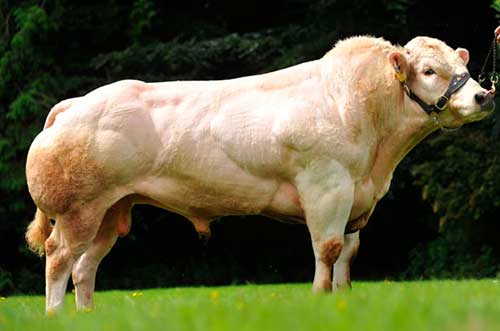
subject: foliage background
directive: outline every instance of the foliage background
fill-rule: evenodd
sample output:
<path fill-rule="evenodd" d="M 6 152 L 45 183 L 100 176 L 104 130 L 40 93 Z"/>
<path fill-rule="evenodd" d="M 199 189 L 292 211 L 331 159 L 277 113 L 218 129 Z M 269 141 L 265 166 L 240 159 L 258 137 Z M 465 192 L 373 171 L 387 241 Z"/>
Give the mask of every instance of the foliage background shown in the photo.
<path fill-rule="evenodd" d="M 266 72 L 321 57 L 341 37 L 363 34 L 382 36 L 394 43 L 404 44 L 414 36 L 429 35 L 443 40 L 453 47 L 467 47 L 471 53 L 470 72 L 476 77 L 485 58 L 500 11 L 500 1 L 467 2 L 418 0 L 239 0 L 178 0 L 74 1 L 67 0 L 21 1 L 0 0 L 0 294 L 41 292 L 43 288 L 43 261 L 27 251 L 23 237 L 26 226 L 33 216 L 34 206 L 27 191 L 24 173 L 25 156 L 32 140 L 41 129 L 47 112 L 59 100 L 84 94 L 101 85 L 126 78 L 154 81 L 189 79 L 222 79 Z M 498 213 L 500 208 L 500 145 L 491 132 L 497 116 L 452 133 L 434 134 L 417 147 L 401 164 L 395 174 L 391 190 L 381 203 L 361 236 L 362 244 L 353 272 L 354 279 L 395 279 L 495 277 L 500 268 L 500 254 Z M 308 281 L 312 278 L 314 260 L 306 227 L 271 222 L 261 217 L 234 217 L 221 219 L 213 225 L 213 237 L 207 248 L 201 245 L 191 225 L 179 216 L 150 207 L 134 208 L 134 220 L 131 234 L 117 243 L 98 273 L 97 288 L 145 287 L 252 282 Z"/>

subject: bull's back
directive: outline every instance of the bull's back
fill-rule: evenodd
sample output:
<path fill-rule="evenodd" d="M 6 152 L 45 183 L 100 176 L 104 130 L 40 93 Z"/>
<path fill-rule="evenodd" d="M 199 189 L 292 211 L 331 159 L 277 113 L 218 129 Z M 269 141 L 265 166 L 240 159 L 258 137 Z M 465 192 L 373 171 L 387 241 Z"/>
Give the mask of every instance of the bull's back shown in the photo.
<path fill-rule="evenodd" d="M 238 89 L 233 89 L 234 95 L 223 93 L 222 82 L 176 82 L 151 84 L 135 81 L 124 81 L 102 87 L 75 101 L 68 109 L 58 115 L 50 128 L 40 133 L 30 150 L 27 167 L 28 183 L 35 202 L 44 209 L 60 212 L 68 208 L 71 201 L 94 198 L 105 190 L 124 188 L 122 192 L 135 193 L 151 197 L 173 211 L 188 213 L 193 210 L 207 215 L 259 213 L 269 207 L 280 188 L 286 180 L 282 176 L 286 173 L 283 169 L 285 154 L 278 148 L 276 140 L 269 135 L 273 121 L 273 109 L 267 107 L 265 102 L 255 102 L 257 109 L 250 108 L 239 100 Z M 243 82 L 253 87 L 252 78 Z M 279 205 L 288 205 L 282 196 Z M 280 104 L 279 96 L 274 99 Z"/>

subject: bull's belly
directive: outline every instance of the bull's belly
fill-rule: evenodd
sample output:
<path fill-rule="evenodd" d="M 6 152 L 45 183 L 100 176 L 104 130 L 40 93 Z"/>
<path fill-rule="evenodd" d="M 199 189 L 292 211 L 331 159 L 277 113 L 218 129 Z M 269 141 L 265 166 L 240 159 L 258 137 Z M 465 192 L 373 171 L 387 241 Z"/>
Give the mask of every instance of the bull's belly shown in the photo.
<path fill-rule="evenodd" d="M 293 185 L 287 182 L 265 179 L 244 185 L 236 181 L 231 185 L 204 185 L 198 182 L 167 177 L 161 178 L 156 177 L 143 180 L 135 186 L 135 192 L 150 199 L 148 203 L 182 215 L 190 219 L 201 219 L 210 220 L 218 217 L 230 215 L 254 215 L 261 214 L 281 221 L 297 223 L 305 223 L 305 217 L 297 190 Z M 365 190 L 357 190 L 349 218 L 346 227 L 346 233 L 356 232 L 366 225 L 376 202 Z"/>
<path fill-rule="evenodd" d="M 282 219 L 303 219 L 304 215 L 296 189 L 293 185 L 275 180 L 265 179 L 250 184 L 236 182 L 217 185 L 209 185 L 191 180 L 164 177 L 146 179 L 135 185 L 134 192 L 158 202 L 160 207 L 182 215 L 188 218 L 198 218 L 211 219 L 222 216 L 231 215 L 250 215 L 263 214 Z"/>
<path fill-rule="evenodd" d="M 261 214 L 269 217 L 287 222 L 294 222 L 305 223 L 305 217 L 296 187 L 290 183 L 273 179 L 267 179 L 255 177 L 250 181 L 239 180 L 231 182 L 223 181 L 203 182 L 199 179 L 193 180 L 168 177 L 152 177 L 141 181 L 135 185 L 134 192 L 153 200 L 157 206 L 182 215 L 190 219 L 201 219 L 210 220 L 221 216 L 234 215 L 256 215 Z M 356 232 L 366 225 L 376 203 L 373 185 L 370 179 L 361 183 L 355 190 L 354 201 L 346 227 L 346 233 Z"/>

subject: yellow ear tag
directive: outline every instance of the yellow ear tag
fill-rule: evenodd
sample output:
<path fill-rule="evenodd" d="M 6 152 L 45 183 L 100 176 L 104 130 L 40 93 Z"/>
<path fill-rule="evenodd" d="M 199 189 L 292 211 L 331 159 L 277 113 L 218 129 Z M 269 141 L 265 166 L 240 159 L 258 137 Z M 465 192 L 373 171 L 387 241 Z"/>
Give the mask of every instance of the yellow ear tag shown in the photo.
<path fill-rule="evenodd" d="M 406 75 L 404 73 L 397 71 L 395 73 L 395 77 L 398 81 L 403 82 L 407 81 L 406 80 Z"/>

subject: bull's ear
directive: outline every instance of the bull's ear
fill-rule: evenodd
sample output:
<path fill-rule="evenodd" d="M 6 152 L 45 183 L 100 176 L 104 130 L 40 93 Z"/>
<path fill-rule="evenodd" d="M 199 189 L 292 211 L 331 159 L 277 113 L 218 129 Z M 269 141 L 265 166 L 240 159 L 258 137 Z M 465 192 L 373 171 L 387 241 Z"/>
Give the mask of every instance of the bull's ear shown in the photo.
<path fill-rule="evenodd" d="M 405 54 L 399 51 L 393 51 L 388 55 L 388 59 L 391 65 L 394 69 L 395 74 L 395 78 L 402 82 L 404 82 L 409 72 L 409 66 L 407 58 Z"/>
<path fill-rule="evenodd" d="M 469 60 L 469 53 L 467 49 L 463 48 L 458 48 L 455 50 L 463 61 L 465 65 L 467 65 Z"/>

